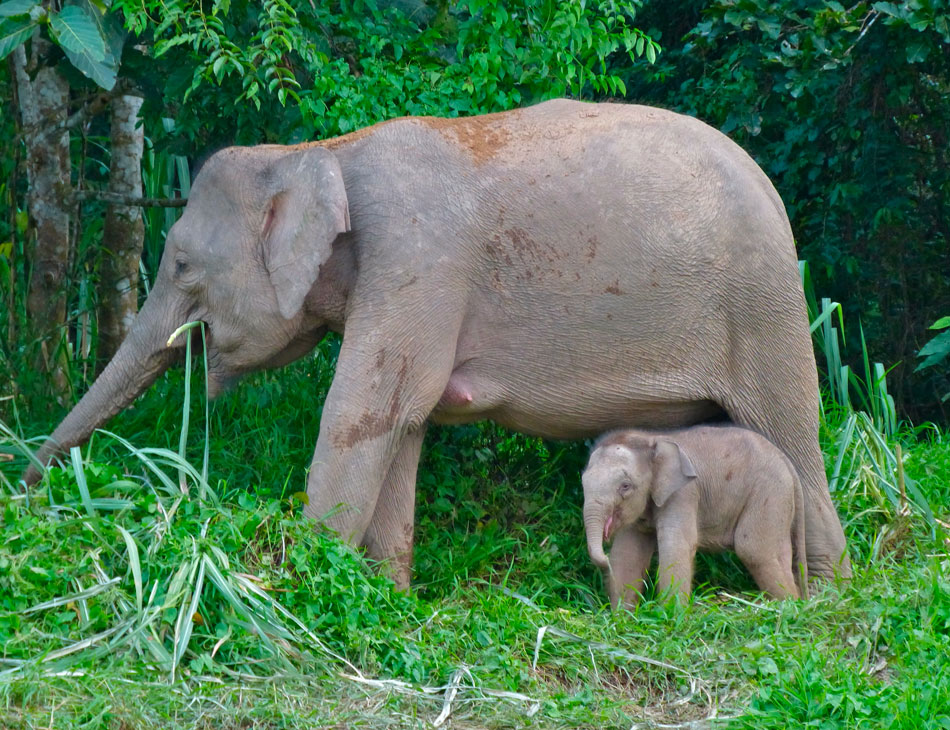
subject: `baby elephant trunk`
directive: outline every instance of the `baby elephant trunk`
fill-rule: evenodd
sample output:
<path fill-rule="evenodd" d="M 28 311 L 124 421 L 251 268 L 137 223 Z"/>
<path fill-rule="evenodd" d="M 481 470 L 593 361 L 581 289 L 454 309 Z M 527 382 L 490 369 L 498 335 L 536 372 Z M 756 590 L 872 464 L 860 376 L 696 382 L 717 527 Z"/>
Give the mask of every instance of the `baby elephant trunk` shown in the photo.
<path fill-rule="evenodd" d="M 608 510 L 594 501 L 585 505 L 584 512 L 584 518 L 588 550 L 592 562 L 600 568 L 605 570 L 609 569 L 609 562 L 603 548 L 604 528 Z"/>

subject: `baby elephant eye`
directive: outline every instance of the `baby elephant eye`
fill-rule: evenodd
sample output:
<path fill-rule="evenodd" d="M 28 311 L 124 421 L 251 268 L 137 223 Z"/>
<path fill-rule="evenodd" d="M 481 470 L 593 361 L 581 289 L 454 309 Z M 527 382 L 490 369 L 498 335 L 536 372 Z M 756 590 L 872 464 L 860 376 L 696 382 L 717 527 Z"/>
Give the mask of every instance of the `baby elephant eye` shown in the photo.
<path fill-rule="evenodd" d="M 179 277 L 183 275 L 188 269 L 188 265 L 186 261 L 182 260 L 176 260 L 175 267 L 175 274 Z"/>
<path fill-rule="evenodd" d="M 621 495 L 625 495 L 632 491 L 633 487 L 631 483 L 625 482 L 619 486 L 619 492 Z"/>

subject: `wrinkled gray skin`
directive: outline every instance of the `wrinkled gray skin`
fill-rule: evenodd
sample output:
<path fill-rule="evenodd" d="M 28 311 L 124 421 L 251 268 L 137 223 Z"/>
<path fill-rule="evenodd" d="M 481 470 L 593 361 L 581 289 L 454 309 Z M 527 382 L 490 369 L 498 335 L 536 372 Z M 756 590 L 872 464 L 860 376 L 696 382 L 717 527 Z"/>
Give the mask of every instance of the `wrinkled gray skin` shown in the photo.
<path fill-rule="evenodd" d="M 810 571 L 821 575 L 850 574 L 843 533 L 830 499 L 817 438 L 817 379 L 795 251 L 783 204 L 765 175 L 744 152 L 722 134 L 691 118 L 652 108 L 558 100 L 511 112 L 467 119 L 403 118 L 318 144 L 223 149 L 197 175 L 185 213 L 169 234 L 156 285 L 113 361 L 39 451 L 41 461 L 80 442 L 141 394 L 181 351 L 184 336 L 168 348 L 165 340 L 181 323 L 199 318 L 208 325 L 212 391 L 245 373 L 290 362 L 308 352 L 328 329 L 344 333 L 336 373 L 325 403 L 308 483 L 306 515 L 323 520 L 375 558 L 386 559 L 399 586 L 408 584 L 411 563 L 415 473 L 426 422 L 460 423 L 489 418 L 515 429 L 554 438 L 587 438 L 620 426 L 680 427 L 723 414 L 765 432 L 791 456 L 804 482 Z"/>
<path fill-rule="evenodd" d="M 665 432 L 622 430 L 609 433 L 595 444 L 583 476 L 585 529 L 590 557 L 604 571 L 612 606 L 636 606 L 653 553 L 658 553 L 658 588 L 672 596 L 688 597 L 691 589 L 695 553 L 734 550 L 755 579 L 758 586 L 775 598 L 799 597 L 807 592 L 802 489 L 794 467 L 785 455 L 763 436 L 747 429 L 730 426 L 701 426 Z M 609 558 L 604 552 L 604 541 L 614 539 Z"/>

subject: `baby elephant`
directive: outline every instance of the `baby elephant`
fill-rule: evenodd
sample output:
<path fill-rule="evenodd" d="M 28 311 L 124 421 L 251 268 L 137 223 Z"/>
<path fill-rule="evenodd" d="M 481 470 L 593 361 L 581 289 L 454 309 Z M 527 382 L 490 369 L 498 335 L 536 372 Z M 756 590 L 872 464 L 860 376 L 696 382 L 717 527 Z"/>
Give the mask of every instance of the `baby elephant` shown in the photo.
<path fill-rule="evenodd" d="M 806 592 L 804 532 L 802 490 L 795 469 L 783 452 L 760 434 L 737 426 L 703 426 L 664 432 L 621 430 L 603 435 L 594 446 L 582 478 L 585 498 L 584 517 L 589 553 L 594 563 L 605 570 L 612 607 L 636 605 L 653 553 L 658 547 L 660 588 L 686 597 L 690 593 L 696 549 L 713 552 L 733 548 L 761 588 L 775 598 L 798 597 Z M 609 561 L 602 543 L 613 538 Z"/>

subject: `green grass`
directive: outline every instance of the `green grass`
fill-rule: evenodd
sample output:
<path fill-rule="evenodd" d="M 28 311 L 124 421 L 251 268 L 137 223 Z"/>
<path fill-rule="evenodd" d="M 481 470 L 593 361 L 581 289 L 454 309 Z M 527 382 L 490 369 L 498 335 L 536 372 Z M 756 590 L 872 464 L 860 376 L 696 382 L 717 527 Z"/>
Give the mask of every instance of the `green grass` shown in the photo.
<path fill-rule="evenodd" d="M 583 444 L 557 444 L 510 434 L 492 425 L 430 429 L 420 470 L 413 590 L 399 594 L 355 553 L 301 518 L 295 493 L 302 489 L 336 352 L 331 342 L 315 355 L 279 374 L 258 374 L 213 404 L 209 423 L 210 477 L 203 485 L 204 403 L 193 398 L 187 463 L 178 458 L 182 373 L 165 375 L 153 391 L 109 425 L 135 448 L 102 434 L 27 495 L 0 480 L 0 726 L 7 728 L 194 728 L 431 727 L 449 703 L 449 727 L 629 728 L 702 722 L 739 728 L 950 728 L 950 550 L 939 521 L 950 521 L 950 449 L 937 429 L 901 430 L 884 441 L 890 454 L 901 443 L 905 476 L 935 512 L 932 523 L 914 504 L 894 503 L 880 481 L 898 479 L 887 457 L 841 436 L 849 414 L 828 406 L 822 436 L 830 472 L 845 448 L 835 497 L 850 543 L 856 576 L 847 587 L 824 586 L 806 601 L 765 602 L 733 556 L 700 556 L 695 595 L 688 606 L 666 606 L 650 598 L 634 613 L 610 615 L 600 577 L 587 559 L 580 518 Z M 2 473 L 12 482 L 24 462 L 0 460 Z M 0 453 L 16 451 L 8 435 Z"/>

